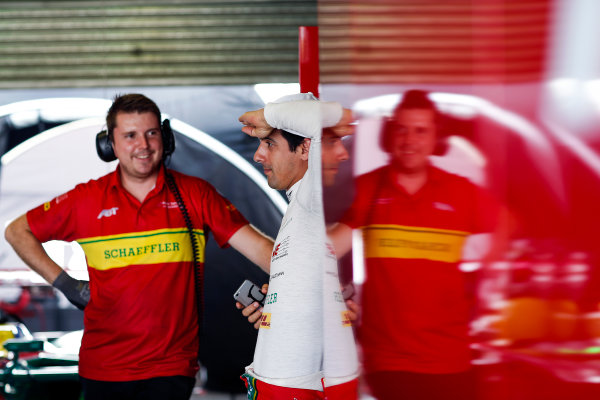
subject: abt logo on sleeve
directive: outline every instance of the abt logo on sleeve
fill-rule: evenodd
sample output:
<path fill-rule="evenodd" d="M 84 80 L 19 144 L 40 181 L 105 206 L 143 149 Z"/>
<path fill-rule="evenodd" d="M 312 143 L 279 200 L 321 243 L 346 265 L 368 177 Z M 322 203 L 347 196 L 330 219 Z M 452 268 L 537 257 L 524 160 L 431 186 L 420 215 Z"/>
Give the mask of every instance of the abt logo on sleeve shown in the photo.
<path fill-rule="evenodd" d="M 116 215 L 118 208 L 119 207 L 113 207 L 111 208 L 102 210 L 98 216 L 97 215 L 97 219 L 100 219 L 104 217 L 110 217 Z"/>

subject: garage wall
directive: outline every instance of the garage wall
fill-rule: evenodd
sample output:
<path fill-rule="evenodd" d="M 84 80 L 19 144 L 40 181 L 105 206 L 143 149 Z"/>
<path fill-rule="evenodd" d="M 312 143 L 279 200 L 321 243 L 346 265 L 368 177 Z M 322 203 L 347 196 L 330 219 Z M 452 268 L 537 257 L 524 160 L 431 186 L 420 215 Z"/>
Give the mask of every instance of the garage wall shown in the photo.
<path fill-rule="evenodd" d="M 319 0 L 319 18 L 322 83 L 331 83 L 470 84 L 485 84 L 531 82 L 539 80 L 543 74 L 547 51 L 554 0 Z"/>
<path fill-rule="evenodd" d="M 294 0 L 218 1 L 186 0 L 162 1 L 153 0 L 105 1 L 0 1 L 0 89 L 25 88 L 65 88 L 84 87 L 249 84 L 261 82 L 298 82 L 298 25 L 317 25 L 316 0 Z"/>
<path fill-rule="evenodd" d="M 221 1 L 183 0 L 166 1 L 150 0 L 0 1 L 0 89 L 148 86 L 187 86 L 245 84 L 276 82 L 297 82 L 298 42 L 298 25 L 320 25 L 321 83 L 443 83 L 447 84 L 532 82 L 541 78 L 547 52 L 548 30 L 554 2 L 550 0 L 228 0 Z"/>

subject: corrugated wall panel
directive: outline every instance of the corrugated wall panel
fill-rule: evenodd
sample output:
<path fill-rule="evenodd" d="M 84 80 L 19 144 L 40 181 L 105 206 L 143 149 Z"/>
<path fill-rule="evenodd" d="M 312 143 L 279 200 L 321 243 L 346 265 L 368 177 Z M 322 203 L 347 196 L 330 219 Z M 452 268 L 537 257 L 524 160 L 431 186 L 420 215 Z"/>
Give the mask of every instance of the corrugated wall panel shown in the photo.
<path fill-rule="evenodd" d="M 298 82 L 298 25 L 317 25 L 316 0 L 296 1 L 147 1 L 76 1 L 0 2 L 0 88 L 86 87 L 230 84 L 251 84 L 261 82 Z"/>
<path fill-rule="evenodd" d="M 532 81 L 541 78 L 545 57 L 552 0 L 319 0 L 317 22 L 317 0 L 270 1 L 266 0 L 222 1 L 177 0 L 173 1 L 89 1 L 0 1 L 0 88 L 68 87 L 231 84 L 251 84 L 261 82 L 297 82 L 298 55 L 297 38 L 299 25 L 320 25 L 321 83 L 484 83 Z"/>
<path fill-rule="evenodd" d="M 322 83 L 500 83 L 534 81 L 541 78 L 544 67 L 552 0 L 383 0 L 319 0 L 321 75 Z"/>

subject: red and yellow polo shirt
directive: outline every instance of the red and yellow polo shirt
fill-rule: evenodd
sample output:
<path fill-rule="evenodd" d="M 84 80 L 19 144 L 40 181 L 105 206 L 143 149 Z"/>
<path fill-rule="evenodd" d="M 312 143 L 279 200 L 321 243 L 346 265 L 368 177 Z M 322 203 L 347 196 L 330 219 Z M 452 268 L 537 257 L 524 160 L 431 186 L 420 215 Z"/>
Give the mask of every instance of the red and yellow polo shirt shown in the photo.
<path fill-rule="evenodd" d="M 42 242 L 53 240 L 77 241 L 85 251 L 90 279 L 91 299 L 84 312 L 84 334 L 80 351 L 79 373 L 87 379 L 114 381 L 138 380 L 159 376 L 183 375 L 193 377 L 197 371 L 198 329 L 193 275 L 192 250 L 186 226 L 175 197 L 167 187 L 163 169 L 159 175 L 155 187 L 141 203 L 125 190 L 121 184 L 118 169 L 113 173 L 77 186 L 70 191 L 28 212 L 27 218 L 33 234 Z M 204 249 L 206 236 L 210 230 L 219 245 L 225 247 L 232 234 L 248 223 L 231 203 L 220 195 L 210 184 L 201 179 L 170 171 L 181 193 L 190 216 L 200 248 L 200 261 L 204 263 Z"/>
<path fill-rule="evenodd" d="M 359 339 L 363 348 L 364 364 L 367 372 L 383 370 L 401 370 L 425 373 L 452 373 L 467 369 L 469 365 L 468 334 L 468 304 L 463 273 L 457 268 L 465 239 L 470 233 L 488 231 L 494 226 L 497 211 L 490 197 L 468 180 L 433 167 L 429 169 L 428 181 L 417 193 L 410 195 L 396 183 L 391 167 L 384 167 L 357 178 L 356 200 L 341 221 L 353 228 L 361 228 L 363 232 L 366 275 L 362 296 L 362 323 L 359 329 Z"/>

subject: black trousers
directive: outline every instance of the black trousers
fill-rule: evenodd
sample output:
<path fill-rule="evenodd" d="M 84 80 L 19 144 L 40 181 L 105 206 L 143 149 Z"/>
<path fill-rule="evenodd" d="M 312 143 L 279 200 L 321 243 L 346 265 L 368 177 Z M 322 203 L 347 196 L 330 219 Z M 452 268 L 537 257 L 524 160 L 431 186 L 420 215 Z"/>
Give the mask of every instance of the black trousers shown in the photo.
<path fill-rule="evenodd" d="M 190 377 L 180 376 L 170 376 L 168 377 L 159 377 L 141 380 L 117 382 L 111 381 L 101 381 L 88 379 L 80 377 L 85 400 L 175 400 L 189 400 L 195 383 L 195 379 Z"/>

